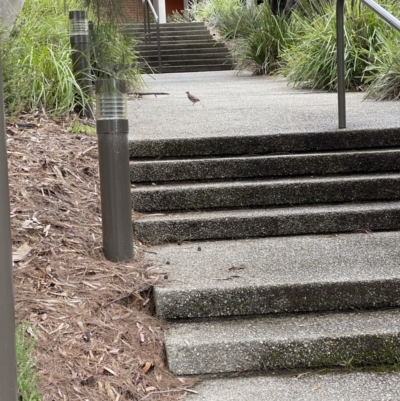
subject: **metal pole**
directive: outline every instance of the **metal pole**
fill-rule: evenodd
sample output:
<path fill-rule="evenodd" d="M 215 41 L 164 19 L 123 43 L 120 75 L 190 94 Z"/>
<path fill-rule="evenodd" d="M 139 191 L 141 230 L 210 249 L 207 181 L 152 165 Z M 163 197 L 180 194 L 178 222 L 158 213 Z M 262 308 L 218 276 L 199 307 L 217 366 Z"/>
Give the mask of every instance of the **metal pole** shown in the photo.
<path fill-rule="evenodd" d="M 338 91 L 338 109 L 339 129 L 346 128 L 346 116 L 345 93 L 345 71 L 344 48 L 344 0 L 337 0 L 336 17 L 337 48 L 337 69 Z"/>
<path fill-rule="evenodd" d="M 12 250 L 9 195 L 8 172 L 6 145 L 6 133 L 4 109 L 3 78 L 2 66 L 0 62 L 0 168 L 0 401 L 17 401 L 18 395 L 16 357 L 15 340 L 15 326 L 14 303 L 13 285 L 12 262 Z"/>
<path fill-rule="evenodd" d="M 130 186 L 129 148 L 128 141 L 127 98 L 125 81 L 113 79 L 99 79 L 96 83 L 96 124 L 98 139 L 100 176 L 101 203 L 104 253 L 107 259 L 116 262 L 133 259 L 134 255 L 133 247 L 132 204 Z"/>
<path fill-rule="evenodd" d="M 72 49 L 74 50 L 72 54 L 73 70 L 79 84 L 86 97 L 91 98 L 93 94 L 91 71 L 89 59 L 90 59 L 89 48 L 89 26 L 86 11 L 69 11 L 70 27 L 70 41 Z M 82 99 L 84 104 L 83 110 L 82 110 L 84 117 L 94 119 L 93 106 L 92 102 L 88 102 L 87 99 Z"/>

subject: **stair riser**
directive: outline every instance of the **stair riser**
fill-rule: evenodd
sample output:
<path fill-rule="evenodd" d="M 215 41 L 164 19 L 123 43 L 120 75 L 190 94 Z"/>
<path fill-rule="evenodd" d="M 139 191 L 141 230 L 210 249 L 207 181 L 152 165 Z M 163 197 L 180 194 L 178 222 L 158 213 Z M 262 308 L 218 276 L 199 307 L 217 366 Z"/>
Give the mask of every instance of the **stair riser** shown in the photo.
<path fill-rule="evenodd" d="M 184 54 L 190 54 L 198 52 L 205 52 L 207 53 L 215 51 L 221 51 L 225 53 L 227 50 L 222 44 L 215 42 L 212 43 L 203 41 L 197 41 L 190 44 L 185 42 L 181 44 L 179 43 L 163 43 L 161 49 L 162 54 L 166 53 L 177 52 L 177 54 L 183 53 Z M 157 42 L 152 42 L 151 44 L 143 45 L 136 45 L 135 50 L 139 52 L 142 56 L 146 56 L 150 54 L 153 54 L 158 51 Z"/>
<path fill-rule="evenodd" d="M 174 54 L 162 54 L 162 63 L 177 63 L 188 62 L 188 61 L 192 62 L 196 60 L 214 60 L 217 58 L 220 60 L 232 62 L 230 56 L 228 52 L 219 52 L 209 53 L 203 52 L 205 53 L 187 54 L 184 53 L 180 54 L 172 53 Z M 148 64 L 154 63 L 158 63 L 158 54 L 153 56 L 149 56 L 143 57 Z"/>
<path fill-rule="evenodd" d="M 226 345 L 223 341 L 216 344 L 206 344 L 195 347 L 177 347 L 169 346 L 167 340 L 167 355 L 170 370 L 174 373 L 180 375 L 258 371 L 285 369 L 331 367 L 339 367 L 351 362 L 352 366 L 369 365 L 396 364 L 400 355 L 400 331 L 392 334 L 383 334 L 379 336 L 366 334 L 351 337 L 333 338 L 306 338 L 302 341 L 295 342 L 273 341 L 258 339 L 244 343 L 238 338 L 234 347 Z M 179 363 L 174 364 L 176 355 L 179 355 Z"/>
<path fill-rule="evenodd" d="M 273 182 L 260 182 L 226 185 L 192 185 L 173 187 L 160 186 L 158 190 L 152 188 L 137 188 L 132 191 L 133 210 L 140 212 L 199 210 L 224 208 L 228 209 L 232 208 L 265 207 L 277 205 L 287 206 L 303 204 L 333 203 L 342 202 L 367 201 L 396 200 L 400 197 L 400 176 L 386 178 L 365 178 L 353 179 L 344 177 L 339 179 L 329 180 L 314 179 Z"/>
<path fill-rule="evenodd" d="M 231 70 L 232 66 L 229 64 L 215 64 L 217 65 L 209 64 L 211 65 L 205 64 L 198 64 L 200 65 L 179 66 L 181 67 L 175 66 L 166 66 L 162 68 L 162 73 L 174 73 L 195 72 L 218 71 Z M 159 69 L 155 67 L 152 69 L 142 68 L 142 71 L 146 73 L 157 73 Z"/>
<path fill-rule="evenodd" d="M 141 161 L 131 162 L 131 182 L 155 182 L 178 181 L 223 179 L 238 178 L 254 178 L 305 175 L 315 175 L 383 172 L 400 171 L 400 150 L 380 152 L 362 152 L 298 155 L 267 156 L 208 159 Z"/>
<path fill-rule="evenodd" d="M 206 30 L 193 30 L 189 31 L 180 31 L 164 32 L 160 32 L 160 37 L 161 41 L 167 40 L 181 40 L 187 37 L 194 38 L 196 40 L 204 38 L 206 40 L 213 39 L 212 35 Z M 139 40 L 143 40 L 147 37 L 151 37 L 152 40 L 157 40 L 157 31 L 151 31 L 145 34 L 142 32 L 138 32 L 137 34 L 133 34 L 134 39 Z"/>
<path fill-rule="evenodd" d="M 159 24 L 160 30 L 164 30 L 168 31 L 171 30 L 194 29 L 198 29 L 206 26 L 203 22 L 183 22 L 181 23 L 175 23 Z M 141 23 L 127 24 L 123 24 L 121 25 L 123 29 L 123 30 L 138 29 L 144 29 L 144 24 L 142 21 Z M 154 23 L 150 23 L 150 27 L 151 29 L 155 29 L 156 28 L 156 24 Z"/>
<path fill-rule="evenodd" d="M 228 316 L 255 315 L 278 313 L 311 312 L 356 309 L 367 309 L 393 307 L 400 306 L 400 279 L 365 282 L 356 282 L 310 283 L 306 285 L 285 285 L 233 288 L 220 288 L 213 290 L 205 290 L 168 291 L 161 287 L 154 290 L 157 316 L 170 319 L 202 318 Z"/>
<path fill-rule="evenodd" d="M 400 230 L 400 208 L 365 209 L 359 210 L 350 207 L 346 210 L 331 208 L 332 209 L 320 208 L 309 212 L 300 208 L 293 208 L 288 212 L 279 213 L 279 209 L 264 213 L 250 212 L 232 216 L 227 214 L 216 217 L 211 216 L 207 218 L 201 215 L 192 214 L 192 218 L 180 219 L 169 218 L 155 219 L 140 219 L 133 222 L 135 236 L 144 242 L 152 243 L 159 242 L 177 242 L 185 240 L 228 239 L 290 235 L 331 233 L 366 231 Z"/>
<path fill-rule="evenodd" d="M 209 33 L 201 34 L 193 34 L 185 33 L 187 34 L 177 35 L 160 35 L 160 39 L 161 45 L 165 42 L 178 42 L 182 43 L 188 41 L 186 42 L 197 41 L 202 41 L 213 40 Z M 157 40 L 157 35 L 155 34 L 151 34 L 150 38 L 151 40 L 156 42 Z M 144 37 L 137 37 L 134 39 L 139 40 L 141 40 L 143 44 L 144 42 Z"/>
<path fill-rule="evenodd" d="M 198 65 L 207 65 L 211 66 L 225 64 L 232 66 L 231 60 L 227 58 L 221 58 L 216 58 L 199 59 L 191 60 L 193 59 L 188 60 L 184 60 L 166 61 L 162 58 L 162 67 L 169 67 L 180 68 L 183 66 L 188 67 L 192 67 Z M 158 60 L 151 62 L 146 61 L 148 65 L 153 68 L 158 68 Z"/>
<path fill-rule="evenodd" d="M 179 58 L 183 56 L 188 58 L 199 57 L 207 58 L 208 57 L 215 57 L 216 54 L 223 56 L 230 56 L 229 51 L 225 48 L 215 47 L 210 48 L 204 48 L 198 49 L 188 48 L 173 50 L 167 50 L 161 49 L 161 53 L 163 60 L 167 60 L 170 58 Z M 151 51 L 142 51 L 141 56 L 146 59 L 150 59 L 158 60 L 158 53 L 156 49 Z"/>
<path fill-rule="evenodd" d="M 190 28 L 191 27 L 184 28 L 178 29 L 180 28 L 170 29 L 162 29 L 160 26 L 160 36 L 177 35 L 185 35 L 190 34 L 188 35 L 199 34 L 207 34 L 210 36 L 212 36 L 207 28 L 199 26 L 200 27 L 196 27 Z M 134 36 L 135 38 L 142 37 L 146 34 L 144 33 L 149 34 L 148 30 L 146 28 L 146 33 L 143 28 L 138 28 L 134 29 L 128 29 L 130 30 L 125 29 L 124 32 L 125 34 Z M 157 33 L 157 27 L 150 27 L 150 34 L 155 36 Z"/>
<path fill-rule="evenodd" d="M 339 131 L 312 133 L 281 134 L 256 136 L 220 137 L 191 138 L 156 140 L 136 140 L 130 141 L 130 154 L 132 158 L 145 158 L 200 156 L 229 155 L 253 155 L 260 154 L 306 152 L 336 150 L 400 147 L 400 128 L 378 130 L 362 131 Z"/>

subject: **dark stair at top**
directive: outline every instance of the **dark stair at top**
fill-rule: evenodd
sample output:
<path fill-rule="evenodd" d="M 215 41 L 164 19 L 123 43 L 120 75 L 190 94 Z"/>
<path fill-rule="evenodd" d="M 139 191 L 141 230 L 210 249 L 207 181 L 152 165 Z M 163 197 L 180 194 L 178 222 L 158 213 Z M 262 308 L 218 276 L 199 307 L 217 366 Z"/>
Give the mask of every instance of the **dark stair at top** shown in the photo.
<path fill-rule="evenodd" d="M 190 23 L 174 23 L 160 24 L 161 57 L 163 73 L 229 70 L 232 69 L 232 61 L 230 52 L 223 44 L 215 40 L 213 36 L 203 22 L 192 22 Z M 143 24 L 129 24 L 124 27 L 125 32 L 130 33 L 139 43 L 134 49 L 139 52 L 140 57 L 138 66 L 145 72 L 150 73 L 159 73 L 159 68 L 156 29 L 156 25 L 151 23 L 151 43 L 144 43 L 144 29 Z"/>

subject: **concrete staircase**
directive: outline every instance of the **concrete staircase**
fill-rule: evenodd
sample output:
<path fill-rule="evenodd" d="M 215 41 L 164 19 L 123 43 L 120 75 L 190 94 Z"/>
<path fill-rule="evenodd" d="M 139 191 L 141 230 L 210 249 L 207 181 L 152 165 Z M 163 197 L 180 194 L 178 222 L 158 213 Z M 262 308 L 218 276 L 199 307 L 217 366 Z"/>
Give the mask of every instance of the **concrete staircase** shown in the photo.
<path fill-rule="evenodd" d="M 223 44 L 216 41 L 210 33 L 204 23 L 196 22 L 190 23 L 174 23 L 160 24 L 161 49 L 162 69 L 162 73 L 175 72 L 187 72 L 227 70 L 232 69 L 232 59 L 229 51 Z M 151 23 L 151 43 L 144 43 L 144 31 L 143 24 L 130 24 L 124 26 L 124 30 L 137 39 L 140 43 L 134 48 L 139 52 L 141 59 L 139 66 L 143 71 L 149 73 L 153 72 L 155 73 L 159 72 L 156 30 L 156 26 Z"/>
<path fill-rule="evenodd" d="M 152 244 L 145 256 L 152 261 L 152 274 L 159 277 L 159 284 L 154 290 L 156 313 L 170 321 L 165 338 L 167 358 L 171 371 L 179 375 L 200 375 L 207 380 L 189 398 L 195 401 L 354 400 L 400 400 L 400 373 L 388 373 L 387 365 L 398 364 L 400 359 L 400 191 L 400 130 L 393 118 L 393 104 L 358 102 L 359 94 L 348 95 L 349 105 L 353 111 L 349 124 L 360 129 L 336 130 L 335 94 L 319 94 L 288 89 L 284 82 L 261 78 L 234 77 L 220 71 L 214 79 L 210 73 L 161 75 L 154 86 L 172 94 L 168 98 L 149 97 L 137 104 L 136 118 L 132 119 L 131 171 L 135 237 L 140 241 Z M 187 87 L 200 96 L 204 105 L 191 105 L 183 94 Z M 343 367 L 377 367 L 385 373 L 357 371 L 351 373 Z M 321 369 L 334 369 L 335 373 L 322 376 L 315 373 Z M 377 128 L 383 122 L 388 128 Z"/>

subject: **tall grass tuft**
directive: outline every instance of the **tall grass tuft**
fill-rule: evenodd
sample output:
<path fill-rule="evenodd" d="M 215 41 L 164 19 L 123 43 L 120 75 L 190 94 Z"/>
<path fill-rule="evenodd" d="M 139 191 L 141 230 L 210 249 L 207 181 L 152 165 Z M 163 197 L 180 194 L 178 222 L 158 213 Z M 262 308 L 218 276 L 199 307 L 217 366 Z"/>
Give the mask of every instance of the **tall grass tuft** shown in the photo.
<path fill-rule="evenodd" d="M 258 73 L 269 74 L 277 70 L 281 64 L 281 57 L 283 50 L 288 44 L 288 39 L 290 14 L 285 12 L 274 14 L 268 2 L 258 5 L 260 6 L 250 8 L 244 7 L 242 12 L 240 29 L 234 42 L 234 59 L 236 68 L 243 69 L 249 61 L 254 61 L 259 67 Z"/>
<path fill-rule="evenodd" d="M 39 108 L 44 108 L 49 112 L 56 115 L 62 114 L 74 109 L 80 103 L 87 101 L 78 84 L 72 72 L 71 59 L 71 50 L 69 42 L 68 25 L 68 18 L 63 12 L 63 0 L 27 0 L 9 37 L 2 36 L 1 48 L 3 61 L 5 102 L 9 113 L 13 114 L 23 111 L 32 111 Z"/>
<path fill-rule="evenodd" d="M 286 49 L 283 54 L 284 65 L 281 71 L 295 87 L 301 87 L 314 89 L 337 90 L 336 37 L 336 16 L 335 3 L 330 0 L 318 0 L 314 7 L 303 8 L 299 6 L 292 16 L 291 27 L 292 43 Z M 376 56 L 380 50 L 381 42 L 378 35 L 380 31 L 389 39 L 393 34 L 389 27 L 372 11 L 362 5 L 360 0 L 346 0 L 345 7 L 345 85 L 348 90 L 356 90 L 364 87 L 369 78 L 366 68 L 376 61 Z"/>
<path fill-rule="evenodd" d="M 64 13 L 64 0 L 26 0 L 10 36 L 0 29 L 1 50 L 3 60 L 5 101 L 8 114 L 17 114 L 22 111 L 32 112 L 37 109 L 44 109 L 49 113 L 56 116 L 84 107 L 86 102 L 91 101 L 81 89 L 73 73 L 71 57 L 72 51 L 70 44 L 68 12 Z M 96 34 L 92 54 L 96 56 L 95 74 L 94 79 L 98 76 L 116 77 L 126 79 L 131 86 L 141 86 L 141 76 L 137 69 L 133 68 L 137 58 L 133 50 L 134 44 L 133 40 L 123 35 L 114 19 L 98 20 L 93 12 L 89 12 L 89 18 L 95 19 L 94 28 Z M 83 10 L 87 0 L 67 0 L 68 10 Z"/>
<path fill-rule="evenodd" d="M 28 326 L 24 324 L 19 326 L 18 325 L 16 336 L 16 346 L 17 368 L 17 374 L 19 397 L 20 401 L 40 401 L 40 397 L 36 391 L 37 379 L 35 371 L 35 363 L 33 358 L 34 342 L 34 338 L 28 338 L 24 335 Z"/>
<path fill-rule="evenodd" d="M 258 72 L 266 74 L 274 71 L 280 66 L 282 49 L 286 46 L 288 38 L 288 29 L 289 13 L 282 13 L 275 15 L 272 11 L 268 1 L 253 7 L 247 7 L 245 2 L 241 0 L 207 0 L 191 2 L 188 14 L 195 20 L 201 20 L 216 28 L 224 41 L 229 41 L 233 48 L 233 56 L 236 69 L 244 69 L 249 61 L 254 61 L 259 67 Z"/>
<path fill-rule="evenodd" d="M 375 58 L 371 64 L 367 67 L 368 81 L 369 85 L 366 95 L 367 98 L 374 98 L 378 100 L 400 100 L 400 94 L 400 33 L 396 32 L 390 37 L 380 32 L 378 35 L 378 39 L 381 45 L 380 50 L 375 56 Z M 397 9 L 396 17 L 399 18 L 400 14 L 399 10 Z"/>

